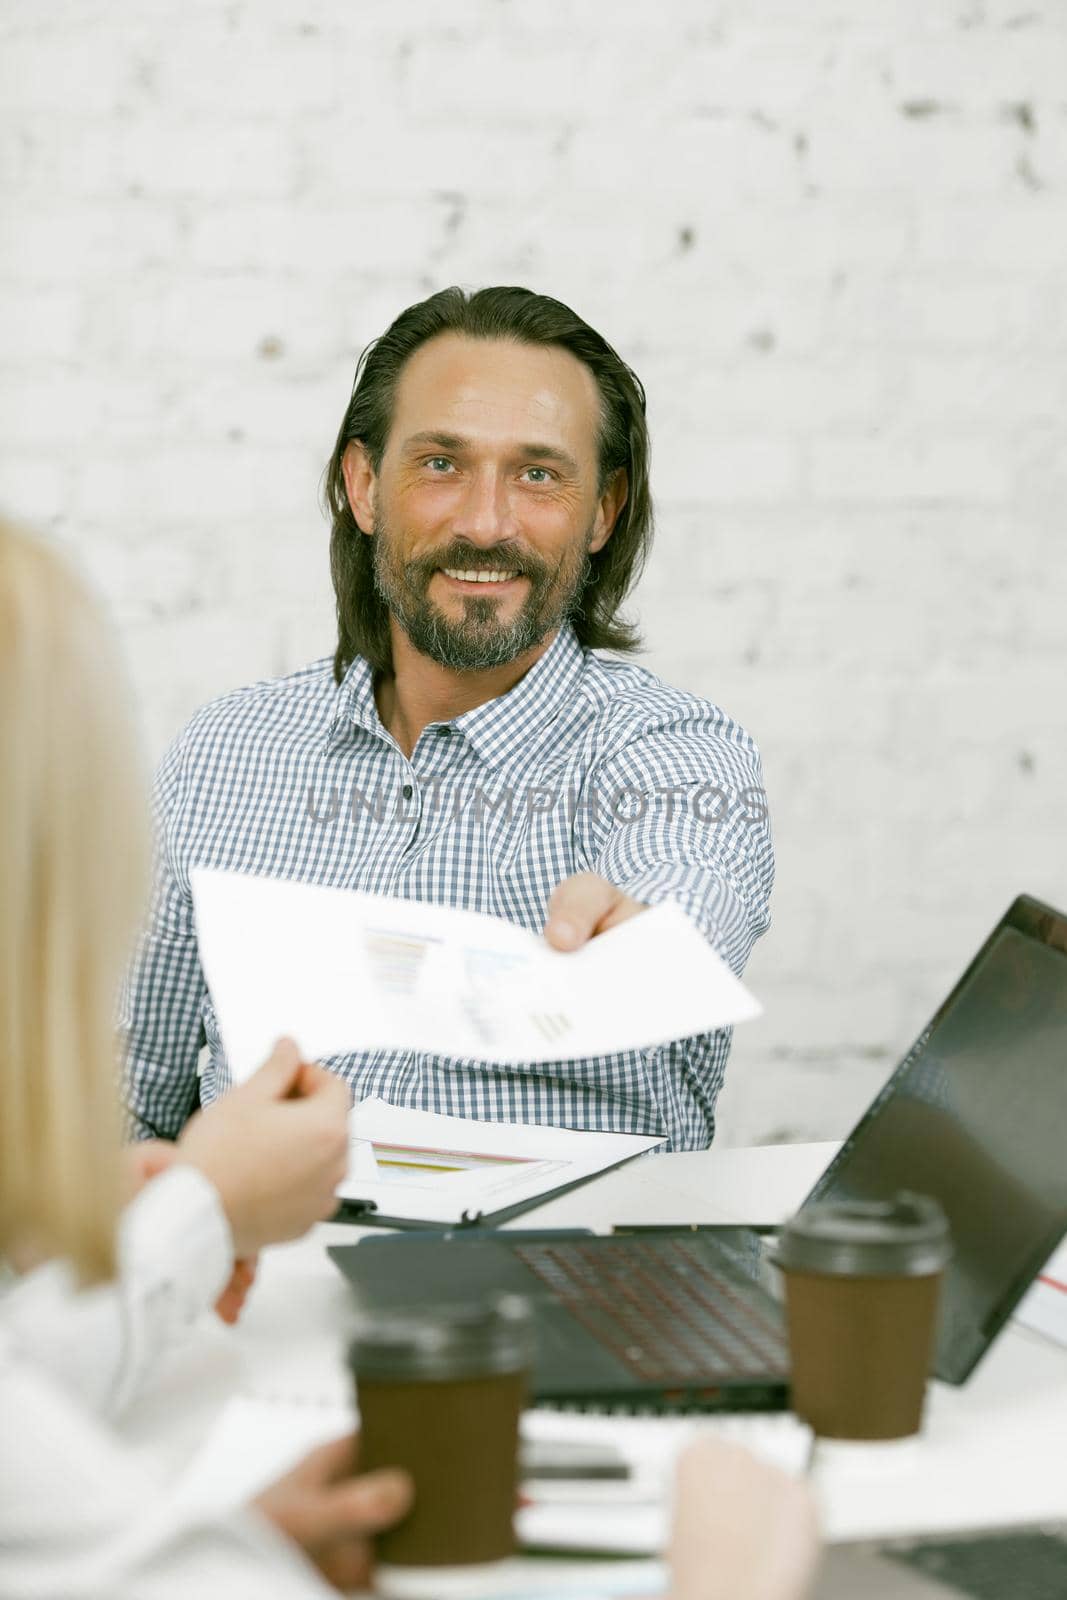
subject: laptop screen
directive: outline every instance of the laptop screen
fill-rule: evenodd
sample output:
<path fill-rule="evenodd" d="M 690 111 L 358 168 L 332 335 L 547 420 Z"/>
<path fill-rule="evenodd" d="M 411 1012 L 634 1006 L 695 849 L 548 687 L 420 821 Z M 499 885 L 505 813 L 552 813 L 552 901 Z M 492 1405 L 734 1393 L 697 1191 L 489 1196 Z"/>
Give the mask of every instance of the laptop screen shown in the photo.
<path fill-rule="evenodd" d="M 1013 904 L 844 1145 L 807 1199 L 884 1199 L 902 1187 L 936 1196 L 947 1212 L 955 1253 L 944 1282 L 935 1373 L 947 1382 L 965 1379 L 1067 1229 L 1067 918 L 1025 895 Z"/>

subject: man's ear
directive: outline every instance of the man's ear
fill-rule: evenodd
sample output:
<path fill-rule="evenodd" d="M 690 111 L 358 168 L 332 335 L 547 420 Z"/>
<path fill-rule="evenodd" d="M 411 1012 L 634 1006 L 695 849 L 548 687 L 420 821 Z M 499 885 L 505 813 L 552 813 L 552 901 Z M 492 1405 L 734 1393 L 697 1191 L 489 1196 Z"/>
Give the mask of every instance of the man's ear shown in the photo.
<path fill-rule="evenodd" d="M 345 448 L 342 459 L 342 469 L 348 501 L 356 522 L 362 532 L 372 535 L 374 527 L 374 514 L 377 480 L 369 455 L 362 441 L 356 440 L 350 442 Z"/>
<path fill-rule="evenodd" d="M 625 505 L 628 497 L 628 477 L 625 468 L 620 467 L 613 474 L 598 501 L 593 534 L 589 547 L 590 553 L 596 553 L 606 544 Z"/>

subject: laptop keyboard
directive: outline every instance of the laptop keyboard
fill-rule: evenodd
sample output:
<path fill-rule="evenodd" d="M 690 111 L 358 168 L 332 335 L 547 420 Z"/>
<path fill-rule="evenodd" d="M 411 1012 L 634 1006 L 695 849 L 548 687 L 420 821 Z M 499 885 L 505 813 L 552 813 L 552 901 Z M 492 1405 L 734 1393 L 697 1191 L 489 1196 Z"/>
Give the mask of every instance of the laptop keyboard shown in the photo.
<path fill-rule="evenodd" d="M 908 1550 L 886 1549 L 885 1555 L 974 1600 L 1060 1600 L 1067 1595 L 1067 1536 L 1031 1530 L 972 1538 L 927 1542 Z"/>
<path fill-rule="evenodd" d="M 758 1380 L 787 1372 L 785 1330 L 776 1306 L 762 1291 L 755 1290 L 711 1242 L 694 1236 L 653 1239 L 631 1237 L 535 1242 L 512 1246 L 514 1253 L 553 1293 L 558 1301 L 639 1380 L 656 1384 Z"/>

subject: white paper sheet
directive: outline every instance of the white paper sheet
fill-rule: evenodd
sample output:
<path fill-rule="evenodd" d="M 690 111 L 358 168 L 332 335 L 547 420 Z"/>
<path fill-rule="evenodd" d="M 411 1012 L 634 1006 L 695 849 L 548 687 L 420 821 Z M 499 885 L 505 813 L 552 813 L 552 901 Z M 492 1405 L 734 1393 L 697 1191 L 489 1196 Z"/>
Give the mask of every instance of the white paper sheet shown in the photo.
<path fill-rule="evenodd" d="M 352 1408 L 305 1405 L 240 1396 L 229 1401 L 176 1487 L 181 1506 L 215 1515 L 249 1502 L 317 1446 L 348 1433 L 359 1423 Z M 519 1600 L 523 1596 L 552 1596 L 552 1600 L 594 1600 L 594 1596 L 657 1595 L 665 1589 L 663 1567 L 654 1560 L 597 1562 L 515 1560 L 487 1565 L 481 1581 L 472 1584 L 470 1571 L 465 1572 L 465 1587 L 459 1591 L 464 1600 Z M 439 1600 L 441 1585 L 421 1591 Z M 565 1515 L 560 1521 L 561 1532 L 570 1527 Z M 581 1549 L 580 1540 L 570 1539 L 570 1547 Z"/>
<path fill-rule="evenodd" d="M 1015 1321 L 1058 1343 L 1067 1346 L 1067 1240 L 1058 1247 L 1020 1303 L 1015 1313 Z"/>
<path fill-rule="evenodd" d="M 759 1458 L 795 1477 L 804 1474 L 811 1449 L 811 1429 L 791 1413 L 706 1416 L 630 1416 L 622 1414 L 553 1412 L 549 1407 L 525 1411 L 522 1421 L 522 1439 L 608 1446 L 621 1453 L 631 1469 L 629 1479 L 612 1481 L 528 1480 L 523 1486 L 524 1503 L 515 1524 L 524 1548 L 653 1555 L 663 1549 L 668 1533 L 675 1467 L 682 1448 L 703 1435 L 712 1435 L 743 1446 Z"/>
<path fill-rule="evenodd" d="M 523 1441 L 576 1441 L 614 1446 L 630 1463 L 632 1478 L 613 1484 L 527 1480 L 522 1487 L 523 1504 L 516 1517 L 516 1530 L 524 1548 L 653 1557 L 662 1551 L 668 1530 L 675 1463 L 682 1448 L 705 1432 L 742 1444 L 760 1458 L 793 1475 L 802 1476 L 810 1449 L 811 1431 L 791 1414 L 678 1418 L 562 1413 L 539 1409 L 524 1412 L 520 1430 Z M 183 1503 L 217 1512 L 247 1502 L 298 1462 L 310 1450 L 359 1426 L 354 1409 L 239 1397 L 230 1401 L 184 1475 L 179 1489 Z M 527 1562 L 488 1573 L 484 1595 L 537 1593 L 544 1581 L 550 1593 L 619 1594 L 635 1592 L 625 1581 L 627 1577 L 662 1578 L 654 1567 L 584 1565 L 577 1569 L 564 1562 L 538 1570 Z M 656 1582 L 636 1592 L 655 1594 Z"/>
<path fill-rule="evenodd" d="M 481 1214 L 489 1215 L 591 1177 L 662 1143 L 662 1137 L 573 1131 L 538 1125 L 491 1123 L 392 1106 L 379 1099 L 367 1099 L 354 1105 L 350 1119 L 349 1171 L 337 1192 L 339 1197 L 373 1203 L 378 1215 L 432 1223 L 457 1224 Z"/>
<path fill-rule="evenodd" d="M 347 1051 L 394 1048 L 505 1063 L 567 1060 L 648 1047 L 758 1016 L 759 1004 L 674 902 L 651 908 L 572 952 L 555 952 L 541 937 L 501 919 L 463 910 L 283 880 L 197 868 L 191 874 L 200 956 L 234 1078 L 242 1081 L 267 1057 L 280 1034 L 293 1037 L 309 1060 Z"/>

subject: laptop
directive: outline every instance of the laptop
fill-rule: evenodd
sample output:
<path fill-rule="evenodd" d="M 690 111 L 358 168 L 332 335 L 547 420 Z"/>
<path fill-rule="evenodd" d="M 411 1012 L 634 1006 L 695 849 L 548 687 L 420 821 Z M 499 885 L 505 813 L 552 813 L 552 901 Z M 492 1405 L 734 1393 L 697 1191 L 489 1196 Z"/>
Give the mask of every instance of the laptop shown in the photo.
<path fill-rule="evenodd" d="M 961 1384 L 980 1359 L 1067 1229 L 1067 916 L 1024 894 L 1014 901 L 805 1199 L 885 1199 L 904 1188 L 937 1196 L 951 1224 L 955 1251 L 943 1287 L 934 1373 L 946 1382 Z M 532 1402 L 665 1411 L 774 1410 L 788 1405 L 788 1351 L 766 1229 L 678 1227 L 604 1236 L 571 1232 L 476 1231 L 369 1239 L 328 1252 L 352 1283 L 363 1309 L 399 1309 L 501 1291 L 524 1293 L 534 1308 L 536 1344 Z"/>
<path fill-rule="evenodd" d="M 1025 1527 L 885 1541 L 876 1544 L 831 1546 L 825 1551 L 819 1575 L 811 1592 L 813 1600 L 961 1600 L 1062 1600 L 1067 1593 L 1067 1529 L 1060 1526 Z"/>

